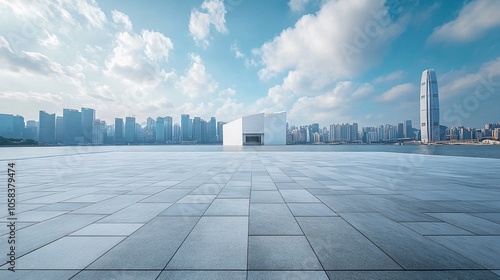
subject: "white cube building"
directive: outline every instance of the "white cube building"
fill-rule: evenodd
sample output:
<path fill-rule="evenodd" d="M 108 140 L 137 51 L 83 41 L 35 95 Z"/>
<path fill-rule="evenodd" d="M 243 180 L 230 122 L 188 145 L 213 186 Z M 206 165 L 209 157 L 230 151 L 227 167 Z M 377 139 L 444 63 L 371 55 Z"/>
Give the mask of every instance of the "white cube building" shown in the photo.
<path fill-rule="evenodd" d="M 276 112 L 278 113 L 266 114 L 262 113 L 245 116 L 243 117 L 228 123 L 223 126 L 223 145 L 236 145 L 240 146 L 245 145 L 286 145 L 286 112 Z"/>

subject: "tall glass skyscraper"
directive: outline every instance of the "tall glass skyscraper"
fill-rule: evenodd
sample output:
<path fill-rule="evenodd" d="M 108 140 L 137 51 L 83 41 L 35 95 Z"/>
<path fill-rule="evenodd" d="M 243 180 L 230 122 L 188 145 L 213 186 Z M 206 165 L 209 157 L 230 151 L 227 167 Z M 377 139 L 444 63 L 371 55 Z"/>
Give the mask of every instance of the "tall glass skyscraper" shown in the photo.
<path fill-rule="evenodd" d="M 440 131 L 439 108 L 438 86 L 435 71 L 432 69 L 423 70 L 421 81 L 420 100 L 420 111 L 421 133 L 421 141 L 424 143 L 435 142 L 440 140 Z"/>

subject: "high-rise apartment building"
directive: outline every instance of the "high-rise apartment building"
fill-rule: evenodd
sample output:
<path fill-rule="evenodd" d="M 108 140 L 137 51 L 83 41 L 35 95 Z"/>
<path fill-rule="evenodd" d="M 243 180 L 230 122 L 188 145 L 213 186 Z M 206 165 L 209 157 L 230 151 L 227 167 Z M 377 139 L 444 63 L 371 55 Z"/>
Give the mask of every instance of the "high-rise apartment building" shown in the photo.
<path fill-rule="evenodd" d="M 182 114 L 181 117 L 181 135 L 182 141 L 190 141 L 191 139 L 191 135 L 192 133 L 190 129 L 190 125 L 189 123 L 191 122 L 189 114 Z"/>
<path fill-rule="evenodd" d="M 172 117 L 168 116 L 167 115 L 164 119 L 165 125 L 165 133 L 166 139 L 165 137 L 166 142 L 171 143 L 173 140 L 173 121 Z"/>
<path fill-rule="evenodd" d="M 115 118 L 114 133 L 114 143 L 117 144 L 123 144 L 124 142 L 124 127 L 123 118 Z"/>
<path fill-rule="evenodd" d="M 165 141 L 166 136 L 165 125 L 165 119 L 161 117 L 158 117 L 156 120 L 156 142 L 159 143 L 164 143 Z"/>
<path fill-rule="evenodd" d="M 440 140 L 440 129 L 439 106 L 439 102 L 437 78 L 434 69 L 428 69 L 423 71 L 421 80 L 420 101 L 420 110 L 421 142 L 426 143 L 435 142 Z"/>
<path fill-rule="evenodd" d="M 44 111 L 39 111 L 39 142 L 46 144 L 51 144 L 55 143 L 56 137 L 56 125 L 55 112 L 54 114 L 50 114 Z"/>
<path fill-rule="evenodd" d="M 126 143 L 135 143 L 136 141 L 136 126 L 135 117 L 126 117 L 125 124 L 125 139 Z"/>
<path fill-rule="evenodd" d="M 82 107 L 81 110 L 82 133 L 84 143 L 92 143 L 93 139 L 92 135 L 93 131 L 93 127 L 95 119 L 95 110 L 90 108 L 86 108 Z"/>
<path fill-rule="evenodd" d="M 82 113 L 75 109 L 63 109 L 64 136 L 64 144 L 71 145 L 78 144 L 83 142 L 82 129 Z"/>

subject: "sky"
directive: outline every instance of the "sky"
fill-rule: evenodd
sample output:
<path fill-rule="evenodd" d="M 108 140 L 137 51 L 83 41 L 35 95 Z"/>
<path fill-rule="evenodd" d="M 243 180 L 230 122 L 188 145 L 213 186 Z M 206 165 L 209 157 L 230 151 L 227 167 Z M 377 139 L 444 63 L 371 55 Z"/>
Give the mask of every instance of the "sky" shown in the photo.
<path fill-rule="evenodd" d="M 177 123 L 183 113 L 208 119 L 213 116 L 222 121 L 231 121 L 244 115 L 262 112 L 287 111 L 287 122 L 296 125 L 319 124 L 326 127 L 333 123 L 357 122 L 361 126 L 393 124 L 409 119 L 417 128 L 419 123 L 419 96 L 421 73 L 426 69 L 435 69 L 439 84 L 441 124 L 483 127 L 486 122 L 500 122 L 500 0 L 447 1 L 413 0 L 189 0 L 185 1 L 79 0 L 0 0 L 0 113 L 19 114 L 27 120 L 38 120 L 39 109 L 62 116 L 62 108 L 95 108 L 97 118 L 113 123 L 116 117 L 136 116 L 137 122 L 144 122 L 147 117 L 172 116 Z"/>

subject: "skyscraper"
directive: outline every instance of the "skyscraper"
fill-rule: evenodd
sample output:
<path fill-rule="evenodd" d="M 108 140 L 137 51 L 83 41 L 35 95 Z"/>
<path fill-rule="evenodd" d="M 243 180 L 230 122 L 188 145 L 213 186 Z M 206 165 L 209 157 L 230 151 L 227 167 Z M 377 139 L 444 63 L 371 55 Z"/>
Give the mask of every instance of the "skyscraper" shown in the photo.
<path fill-rule="evenodd" d="M 46 144 L 52 144 L 55 142 L 56 130 L 55 113 L 53 114 L 46 113 L 45 111 L 39 111 L 39 141 Z"/>
<path fill-rule="evenodd" d="M 410 120 L 405 120 L 404 123 L 403 130 L 405 139 L 406 138 L 414 138 L 415 136 L 413 132 L 412 121 Z"/>
<path fill-rule="evenodd" d="M 125 126 L 125 139 L 127 143 L 135 143 L 136 139 L 136 128 L 135 117 L 126 117 Z"/>
<path fill-rule="evenodd" d="M 420 111 L 421 133 L 421 141 L 424 143 L 435 142 L 440 140 L 440 132 L 439 109 L 439 104 L 438 89 L 437 78 L 434 69 L 428 69 L 423 71 L 421 80 L 420 101 Z"/>
<path fill-rule="evenodd" d="M 211 117 L 209 127 L 209 143 L 216 143 L 217 141 L 217 134 L 216 119 L 215 117 Z"/>
<path fill-rule="evenodd" d="M 55 131 L 56 129 L 55 135 L 55 139 L 56 143 L 63 143 L 64 141 L 64 120 L 62 116 L 56 116 L 56 120 Z"/>
<path fill-rule="evenodd" d="M 190 141 L 190 138 L 191 132 L 189 128 L 190 127 L 189 122 L 190 122 L 190 118 L 189 114 L 181 114 L 181 135 L 182 141 Z"/>
<path fill-rule="evenodd" d="M 222 143 L 223 141 L 223 124 L 224 126 L 225 122 L 220 121 L 218 122 L 217 123 L 217 141 L 218 143 Z"/>
<path fill-rule="evenodd" d="M 92 143 L 93 139 L 92 135 L 93 131 L 93 127 L 95 118 L 95 110 L 90 108 L 86 108 L 82 107 L 81 109 L 81 113 L 82 119 L 81 117 L 82 127 L 82 131 L 83 139 L 85 143 Z"/>
<path fill-rule="evenodd" d="M 63 109 L 64 136 L 64 144 L 68 145 L 72 145 L 77 144 L 83 142 L 82 131 L 82 118 L 81 114 L 78 110 L 72 109 Z"/>
<path fill-rule="evenodd" d="M 196 143 L 201 143 L 201 131 L 202 133 L 201 126 L 201 118 L 199 117 L 194 117 L 193 122 L 193 126 L 192 124 L 193 130 L 192 134 L 193 136 L 192 140 L 198 142 Z"/>
<path fill-rule="evenodd" d="M 173 132 L 172 121 L 173 123 L 172 117 L 168 116 L 167 116 L 164 118 L 165 122 L 165 132 L 166 138 L 165 140 L 169 143 L 171 143 L 173 139 L 172 130 Z"/>
<path fill-rule="evenodd" d="M 123 119 L 121 118 L 115 118 L 114 139 L 114 143 L 117 144 L 123 144 L 124 142 L 124 126 Z"/>
<path fill-rule="evenodd" d="M 166 136 L 165 129 L 165 119 L 161 117 L 157 117 L 156 122 L 156 142 L 159 143 L 164 143 L 165 141 L 165 134 Z"/>

